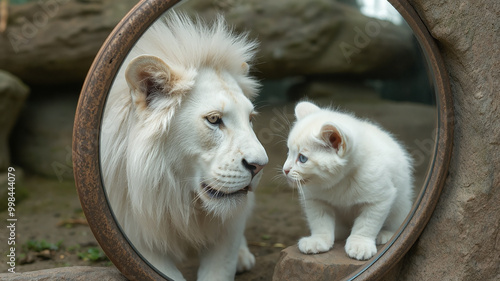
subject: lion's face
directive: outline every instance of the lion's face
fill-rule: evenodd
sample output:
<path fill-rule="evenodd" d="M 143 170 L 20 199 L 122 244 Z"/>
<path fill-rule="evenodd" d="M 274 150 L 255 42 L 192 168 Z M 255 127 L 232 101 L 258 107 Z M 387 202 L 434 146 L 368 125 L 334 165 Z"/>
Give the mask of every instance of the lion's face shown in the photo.
<path fill-rule="evenodd" d="M 177 179 L 186 184 L 182 184 L 183 191 L 191 194 L 191 203 L 199 200 L 207 211 L 225 217 L 230 216 L 232 212 L 242 208 L 247 201 L 248 192 L 253 191 L 256 187 L 261 175 L 261 171 L 268 161 L 267 155 L 252 129 L 252 119 L 255 114 L 254 107 L 241 88 L 238 78 L 245 76 L 248 69 L 247 64 L 242 65 L 241 73 L 231 74 L 227 71 L 205 68 L 194 71 L 172 70 L 158 58 L 143 55 L 131 62 L 127 71 L 127 78 L 132 95 L 132 102 L 135 106 L 137 119 L 136 128 L 138 137 L 161 138 L 163 143 L 168 143 L 165 149 L 159 152 L 165 154 L 178 175 L 182 174 L 183 179 Z"/>
<path fill-rule="evenodd" d="M 198 72 L 195 84 L 187 99 L 183 102 L 174 121 L 173 128 L 187 130 L 184 141 L 192 149 L 186 154 L 192 154 L 196 160 L 194 175 L 198 184 L 193 191 L 208 209 L 214 210 L 226 205 L 245 200 L 248 192 L 256 188 L 262 169 L 268 162 L 268 158 L 264 149 L 252 129 L 252 120 L 255 114 L 254 107 L 250 101 L 243 93 L 237 82 L 229 73 L 216 71 L 212 69 L 203 69 Z"/>

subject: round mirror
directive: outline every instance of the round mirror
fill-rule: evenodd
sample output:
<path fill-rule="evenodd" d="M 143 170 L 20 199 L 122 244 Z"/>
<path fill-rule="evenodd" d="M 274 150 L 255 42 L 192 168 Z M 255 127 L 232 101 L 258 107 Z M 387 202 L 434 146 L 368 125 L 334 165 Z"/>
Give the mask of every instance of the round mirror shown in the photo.
<path fill-rule="evenodd" d="M 76 183 L 83 209 L 96 238 L 112 262 L 130 279 L 140 279 L 233 280 L 235 271 L 243 271 L 234 280 L 286 280 L 294 278 L 312 280 L 379 279 L 403 257 L 420 234 L 431 215 L 443 185 L 450 157 L 453 120 L 447 75 L 435 44 L 417 15 L 406 1 L 289 1 L 285 3 L 265 1 L 229 1 L 211 2 L 192 0 L 188 1 L 142 1 L 120 22 L 101 49 L 84 84 L 75 121 L 73 154 Z M 358 260 L 349 257 L 345 249 L 346 239 L 336 240 L 331 250 L 317 255 L 303 255 L 296 246 L 300 238 L 311 234 L 301 203 L 301 190 L 288 186 L 282 167 L 287 157 L 287 137 L 296 119 L 294 106 L 304 98 L 320 106 L 354 114 L 357 118 L 376 123 L 401 143 L 413 160 L 413 193 L 411 210 L 394 234 L 378 247 L 375 255 Z"/>

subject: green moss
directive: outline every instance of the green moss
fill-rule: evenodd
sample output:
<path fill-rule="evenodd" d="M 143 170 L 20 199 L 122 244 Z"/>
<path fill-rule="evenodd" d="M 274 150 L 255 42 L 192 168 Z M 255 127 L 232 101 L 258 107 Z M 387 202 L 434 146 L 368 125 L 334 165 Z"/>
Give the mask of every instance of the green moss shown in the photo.
<path fill-rule="evenodd" d="M 40 252 L 44 250 L 52 250 L 56 251 L 60 249 L 61 246 L 63 241 L 62 240 L 55 243 L 51 243 L 46 241 L 47 240 L 30 240 L 23 245 L 23 249 L 38 252 Z"/>
<path fill-rule="evenodd" d="M 10 4 L 25 4 L 30 2 L 34 2 L 37 0 L 10 0 L 9 3 Z"/>
<path fill-rule="evenodd" d="M 104 261 L 108 260 L 107 256 L 98 248 L 92 247 L 93 248 L 89 248 L 86 252 L 82 252 L 78 253 L 78 257 L 83 260 L 85 261 L 89 261 L 94 262 Z"/>

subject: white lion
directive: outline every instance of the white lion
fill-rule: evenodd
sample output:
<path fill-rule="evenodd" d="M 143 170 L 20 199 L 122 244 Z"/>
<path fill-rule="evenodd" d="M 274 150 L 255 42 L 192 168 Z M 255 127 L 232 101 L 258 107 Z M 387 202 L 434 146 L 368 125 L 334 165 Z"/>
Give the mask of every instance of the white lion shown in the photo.
<path fill-rule="evenodd" d="M 226 26 L 221 17 L 209 28 L 199 20 L 195 22 L 182 15 L 171 13 L 168 17 L 159 20 L 148 29 L 129 54 L 112 86 L 104 112 L 101 135 L 101 162 L 104 185 L 113 211 L 125 234 L 143 257 L 161 272 L 175 280 L 185 280 L 175 264 L 185 259 L 189 251 L 196 250 L 200 257 L 198 280 L 233 280 L 236 272 L 247 270 L 254 266 L 255 258 L 249 251 L 244 235 L 244 228 L 254 202 L 254 190 L 262 173 L 261 168 L 269 162 L 266 153 L 253 131 L 251 121 L 255 112 L 250 99 L 255 96 L 258 83 L 248 74 L 250 62 L 254 55 L 256 44 L 241 35 L 234 35 Z"/>

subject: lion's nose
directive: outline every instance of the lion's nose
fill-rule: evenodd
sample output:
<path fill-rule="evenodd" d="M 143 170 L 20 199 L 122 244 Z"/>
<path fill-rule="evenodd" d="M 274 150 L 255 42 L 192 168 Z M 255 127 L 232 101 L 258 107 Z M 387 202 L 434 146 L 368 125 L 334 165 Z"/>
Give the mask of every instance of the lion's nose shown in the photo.
<path fill-rule="evenodd" d="M 249 163 L 244 159 L 243 158 L 242 162 L 245 168 L 249 170 L 251 172 L 252 176 L 252 177 L 256 175 L 259 172 L 259 170 L 260 172 L 265 165 L 266 164 L 262 165 L 254 163 Z"/>

